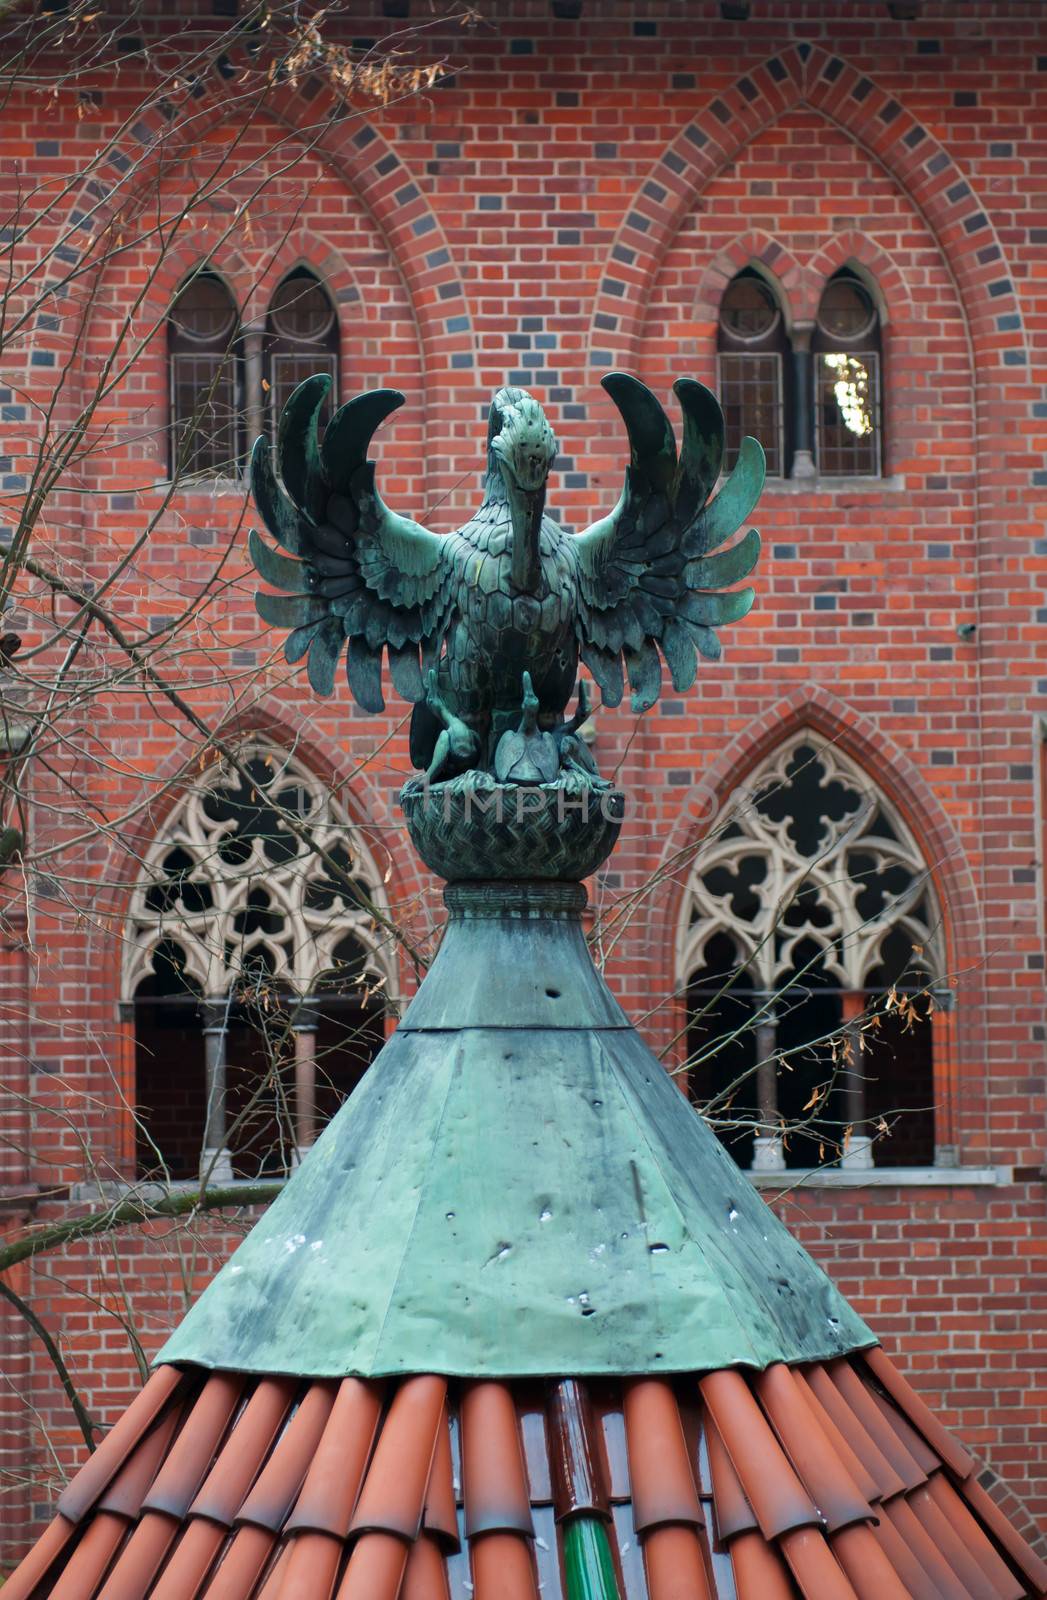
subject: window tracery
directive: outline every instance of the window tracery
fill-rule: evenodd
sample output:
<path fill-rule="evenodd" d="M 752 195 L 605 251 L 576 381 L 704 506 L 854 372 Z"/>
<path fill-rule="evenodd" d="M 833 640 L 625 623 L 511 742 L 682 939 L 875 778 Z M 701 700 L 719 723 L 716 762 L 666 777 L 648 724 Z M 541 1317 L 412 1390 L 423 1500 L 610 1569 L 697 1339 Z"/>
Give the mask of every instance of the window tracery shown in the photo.
<path fill-rule="evenodd" d="M 945 972 L 942 925 L 929 872 L 911 830 L 875 784 L 841 752 L 805 732 L 793 737 L 767 761 L 737 795 L 724 825 L 701 847 L 691 872 L 680 928 L 677 971 L 688 990 L 695 1086 L 701 1099 L 729 1103 L 733 1128 L 726 1141 L 757 1166 L 816 1165 L 841 1151 L 851 1165 L 868 1164 L 878 1136 L 894 1164 L 928 1164 L 933 1158 L 933 1087 L 929 1025 L 930 993 Z M 918 1131 L 899 1114 L 906 1109 L 920 1122 Z"/>
<path fill-rule="evenodd" d="M 288 1152 L 311 1143 L 318 1114 L 334 1111 L 382 1039 L 381 1020 L 395 990 L 395 961 L 386 936 L 370 908 L 387 913 L 383 878 L 362 834 L 327 788 L 298 761 L 260 741 L 240 750 L 247 777 L 218 763 L 178 801 L 146 857 L 130 910 L 123 992 L 135 1009 L 139 1101 L 143 1104 L 139 1167 L 152 1170 L 161 1159 L 171 1176 L 189 1176 L 198 1159 L 217 1178 L 288 1165 Z M 308 826 L 308 844 L 288 824 L 288 816 Z"/>

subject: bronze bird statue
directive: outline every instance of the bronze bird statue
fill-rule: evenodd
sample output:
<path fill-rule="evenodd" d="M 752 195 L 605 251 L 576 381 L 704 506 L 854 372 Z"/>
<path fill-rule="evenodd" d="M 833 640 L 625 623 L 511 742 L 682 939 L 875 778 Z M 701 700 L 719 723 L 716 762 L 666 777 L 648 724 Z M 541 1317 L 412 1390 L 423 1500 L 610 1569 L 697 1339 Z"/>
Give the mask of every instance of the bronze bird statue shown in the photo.
<path fill-rule="evenodd" d="M 405 399 L 393 389 L 367 391 L 337 409 L 320 441 L 317 423 L 332 380 L 315 375 L 296 388 L 280 417 L 275 453 L 263 436 L 253 448 L 250 483 L 259 510 L 282 555 L 252 530 L 249 553 L 262 579 L 281 593 L 259 592 L 256 607 L 265 621 L 291 631 L 284 650 L 290 664 L 304 657 L 313 690 L 328 696 L 343 647 L 351 695 L 366 712 L 381 712 L 383 655 L 396 693 L 414 704 L 410 752 L 416 768 L 428 768 L 449 717 L 472 732 L 470 764 L 489 769 L 500 737 L 520 720 L 522 673 L 529 672 L 542 729 L 560 727 L 582 660 L 609 707 L 621 702 L 627 675 L 633 711 L 647 711 L 660 695 L 663 657 L 677 693 L 695 681 L 698 654 L 715 659 L 721 650 L 715 629 L 748 613 L 754 591 L 729 588 L 751 572 L 760 548 L 755 529 L 723 548 L 754 507 L 764 480 L 764 452 L 753 438 L 744 439 L 734 469 L 713 499 L 723 460 L 725 421 L 715 395 L 691 378 L 673 384 L 683 415 L 682 450 L 656 396 L 633 376 L 613 372 L 602 381 L 624 420 L 631 453 L 622 494 L 613 512 L 576 535 L 544 513 L 548 480 L 558 447 L 540 403 L 520 388 L 501 388 L 490 406 L 483 499 L 472 518 L 455 532 L 439 535 L 387 508 L 375 485 L 375 466 L 366 455 L 376 429 Z"/>

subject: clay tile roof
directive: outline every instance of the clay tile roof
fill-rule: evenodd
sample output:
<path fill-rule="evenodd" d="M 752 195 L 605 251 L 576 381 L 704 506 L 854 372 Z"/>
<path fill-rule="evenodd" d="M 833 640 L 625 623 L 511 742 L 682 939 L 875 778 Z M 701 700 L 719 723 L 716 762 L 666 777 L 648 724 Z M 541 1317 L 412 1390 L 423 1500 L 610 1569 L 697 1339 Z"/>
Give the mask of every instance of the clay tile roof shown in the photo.
<path fill-rule="evenodd" d="M 347 1377 L 341 1382 L 322 1435 L 314 1453 L 300 1494 L 286 1526 L 288 1531 L 310 1529 L 344 1540 L 348 1533 L 378 1426 L 382 1407 L 383 1385 Z"/>
<path fill-rule="evenodd" d="M 635 1527 L 640 1535 L 663 1523 L 689 1523 L 700 1527 L 703 1521 L 688 1454 L 680 1414 L 672 1386 L 662 1378 L 630 1381 L 625 1387 L 624 1408 Z"/>
<path fill-rule="evenodd" d="M 461 1405 L 463 1480 L 466 1514 L 466 1532 L 470 1539 L 487 1532 L 500 1531 L 531 1535 L 533 1526 L 516 1409 L 509 1386 L 495 1381 L 467 1384 Z"/>
<path fill-rule="evenodd" d="M 4 1589 L 4 1600 L 535 1600 L 575 1600 L 576 1594 L 613 1592 L 565 1588 L 565 1574 L 591 1566 L 613 1576 L 622 1600 L 1017 1600 L 1047 1589 L 1047 1568 L 1014 1531 L 973 1475 L 955 1472 L 966 1453 L 940 1451 L 921 1407 L 906 1410 L 906 1388 L 882 1383 L 882 1362 L 859 1355 L 830 1365 L 613 1382 L 465 1383 L 424 1376 L 374 1383 L 166 1374 L 100 1467 L 93 1456 L 67 1494 L 79 1518 L 62 1513 Z M 914 1481 L 909 1488 L 873 1442 L 873 1431 Z M 870 1450 L 854 1471 L 863 1436 Z"/>

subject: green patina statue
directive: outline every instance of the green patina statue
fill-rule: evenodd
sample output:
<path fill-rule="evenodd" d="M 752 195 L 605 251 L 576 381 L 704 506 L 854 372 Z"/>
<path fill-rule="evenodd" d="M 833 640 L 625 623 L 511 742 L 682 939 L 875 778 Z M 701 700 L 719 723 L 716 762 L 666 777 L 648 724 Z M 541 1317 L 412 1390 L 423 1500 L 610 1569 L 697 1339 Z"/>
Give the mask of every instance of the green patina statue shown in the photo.
<path fill-rule="evenodd" d="M 251 556 L 262 578 L 283 594 L 259 593 L 257 607 L 265 620 L 292 630 L 285 649 L 290 662 L 306 657 L 310 683 L 323 696 L 332 692 L 336 663 L 347 640 L 348 685 L 360 707 L 371 712 L 383 710 L 382 657 L 387 651 L 393 686 L 414 708 L 410 749 L 416 767 L 430 772 L 440 737 L 461 722 L 476 735 L 475 743 L 453 734 L 444 744 L 440 770 L 447 776 L 458 762 L 491 770 L 499 738 L 519 721 L 525 669 L 538 699 L 538 727 L 557 728 L 576 686 L 579 658 L 592 673 L 606 706 L 620 703 L 627 672 L 635 712 L 647 710 L 660 694 L 663 655 L 678 693 L 694 684 L 698 655 L 718 656 L 716 628 L 747 613 L 753 590 L 724 591 L 752 571 L 760 544 L 755 530 L 726 550 L 719 549 L 752 511 L 764 479 L 763 452 L 748 438 L 721 493 L 709 501 L 722 466 L 725 424 L 715 396 L 690 378 L 674 385 L 685 418 L 681 455 L 661 404 L 637 379 L 617 372 L 603 381 L 625 422 L 632 453 L 621 498 L 611 514 L 574 536 L 545 514 L 547 482 L 558 446 L 540 404 L 521 389 L 502 388 L 491 403 L 484 496 L 474 516 L 454 534 L 438 535 L 390 510 L 379 496 L 367 451 L 378 424 L 404 401 L 395 390 L 377 390 L 359 396 L 337 410 L 320 444 L 316 427 L 331 381 L 321 374 L 302 383 L 289 400 L 280 421 L 275 464 L 269 442 L 259 438 L 252 461 L 252 489 L 267 527 L 289 558 L 251 534 Z"/>
<path fill-rule="evenodd" d="M 758 499 L 764 476 L 764 454 L 755 439 L 744 439 L 734 470 L 711 500 L 724 460 L 724 420 L 715 396 L 691 378 L 675 382 L 684 422 L 681 452 L 662 406 L 638 379 L 616 372 L 603 380 L 625 423 L 631 451 L 622 494 L 612 513 L 575 536 L 545 513 L 547 484 L 558 446 L 539 402 L 519 388 L 499 389 L 490 408 L 484 497 L 474 516 L 456 532 L 440 536 L 388 509 L 375 487 L 375 466 L 365 458 L 375 429 L 404 399 L 392 389 L 363 393 L 336 411 L 320 443 L 317 422 L 331 383 L 325 375 L 308 379 L 291 395 L 280 420 L 275 457 L 266 438 L 258 439 L 252 461 L 252 488 L 268 530 L 289 554 L 280 554 L 252 531 L 250 553 L 261 578 L 284 593 L 259 592 L 256 605 L 264 620 L 292 630 L 284 651 L 292 664 L 305 656 L 310 683 L 322 695 L 331 693 L 338 658 L 346 645 L 349 688 L 364 711 L 383 710 L 382 667 L 387 652 L 393 687 L 412 704 L 411 761 L 425 776 L 406 785 L 401 801 L 415 845 L 434 870 L 455 879 L 516 872 L 522 859 L 541 877 L 584 877 L 611 849 L 622 821 L 579 730 L 590 710 L 578 663 L 589 668 L 607 707 L 621 702 L 627 674 L 635 713 L 650 709 L 661 691 L 663 657 L 677 693 L 692 687 L 699 655 L 718 657 L 717 627 L 747 614 L 754 591 L 728 588 L 750 573 L 760 549 L 756 530 L 727 545 Z M 474 794 L 506 786 L 601 796 L 600 815 L 566 820 L 562 810 L 536 808 L 505 827 L 492 858 L 492 830 L 474 828 L 469 813 Z M 428 804 L 431 786 L 447 789 L 440 807 Z M 564 715 L 578 684 L 578 713 Z"/>

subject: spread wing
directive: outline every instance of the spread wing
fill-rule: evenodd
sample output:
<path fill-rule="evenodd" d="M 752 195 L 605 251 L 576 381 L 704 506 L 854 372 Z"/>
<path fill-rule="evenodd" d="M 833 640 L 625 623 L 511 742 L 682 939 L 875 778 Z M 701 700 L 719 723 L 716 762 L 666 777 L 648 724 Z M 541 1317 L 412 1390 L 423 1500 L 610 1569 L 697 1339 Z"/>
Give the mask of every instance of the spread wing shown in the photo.
<path fill-rule="evenodd" d="M 761 544 L 755 528 L 733 545 L 721 548 L 752 511 L 764 483 L 764 452 L 754 438 L 744 439 L 735 468 L 714 499 L 708 500 L 722 467 L 725 420 L 715 396 L 693 379 L 679 379 L 673 386 L 683 413 L 683 447 L 679 458 L 673 430 L 659 402 L 647 387 L 626 373 L 611 373 L 602 381 L 625 421 L 631 452 L 622 495 L 613 513 L 566 544 L 577 566 L 580 600 L 576 623 L 581 656 L 600 688 L 605 705 L 618 705 L 624 692 L 623 661 L 635 711 L 647 710 L 660 695 L 663 656 L 677 692 L 687 691 L 696 679 L 698 653 L 715 660 L 721 650 L 716 628 L 746 615 L 754 601 L 753 589 L 729 589 L 753 569 Z"/>
<path fill-rule="evenodd" d="M 253 529 L 249 537 L 250 558 L 263 580 L 281 593 L 258 592 L 255 604 L 264 621 L 290 630 L 284 653 L 291 664 L 306 656 L 309 681 L 317 694 L 331 694 L 338 657 L 347 641 L 347 677 L 353 697 L 365 711 L 384 709 L 381 684 L 383 651 L 387 649 L 393 686 L 404 699 L 414 702 L 424 698 L 424 673 L 437 659 L 452 608 L 454 565 L 450 558 L 453 542 L 388 509 L 374 485 L 375 467 L 365 456 L 377 426 L 404 402 L 402 393 L 378 389 L 358 395 L 335 412 L 320 445 L 317 420 L 332 380 L 325 374 L 307 379 L 291 395 L 280 417 L 275 457 L 265 436 L 256 441 L 251 462 L 251 490 L 267 529 L 287 554 L 274 549 Z"/>

